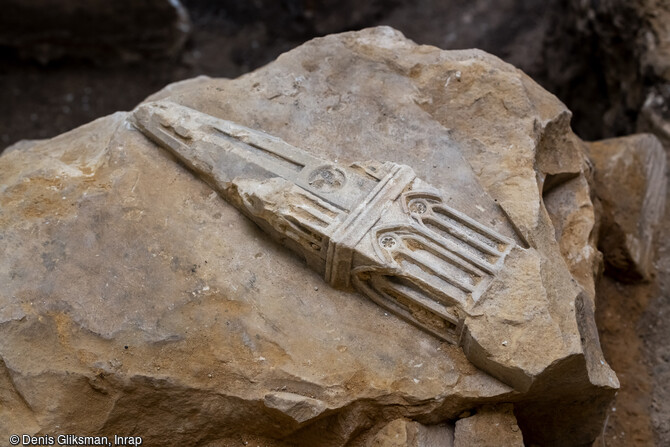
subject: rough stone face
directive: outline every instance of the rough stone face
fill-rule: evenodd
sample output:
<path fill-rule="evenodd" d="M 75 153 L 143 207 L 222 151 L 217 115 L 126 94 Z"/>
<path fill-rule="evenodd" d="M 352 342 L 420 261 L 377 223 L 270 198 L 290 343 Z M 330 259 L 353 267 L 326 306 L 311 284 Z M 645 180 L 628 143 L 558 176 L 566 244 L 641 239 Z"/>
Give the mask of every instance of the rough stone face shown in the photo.
<path fill-rule="evenodd" d="M 445 424 L 432 426 L 426 426 L 419 423 L 403 419 L 396 419 L 385 426 L 379 431 L 368 445 L 370 447 L 454 447 L 454 427 Z"/>
<path fill-rule="evenodd" d="M 514 415 L 512 405 L 506 404 L 495 407 L 484 407 L 478 411 L 476 415 L 461 419 L 456 422 L 454 447 L 496 447 L 500 446 L 513 447 L 524 447 L 523 438 Z"/>
<path fill-rule="evenodd" d="M 367 159 L 410 165 L 419 177 L 452 197 L 468 193 L 474 217 L 493 227 L 508 225 L 519 246 L 468 323 L 463 347 L 441 342 L 388 313 L 359 294 L 333 289 L 299 259 L 272 240 L 171 155 L 134 128 L 125 112 L 106 117 L 48 141 L 26 143 L 6 150 L 0 159 L 0 234 L 10 256 L 0 258 L 0 343 L 2 398 L 12 416 L 0 419 L 0 432 L 124 434 L 130 426 L 150 444 L 201 445 L 239 441 L 312 445 L 366 445 L 390 420 L 405 419 L 428 425 L 455 421 L 460 414 L 488 403 L 512 402 L 526 441 L 543 445 L 588 445 L 600 431 L 605 407 L 619 384 L 601 355 L 593 318 L 593 274 L 599 262 L 591 233 L 595 225 L 588 184 L 590 173 L 581 142 L 569 130 L 569 113 L 559 101 L 513 67 L 480 51 L 447 52 L 413 43 L 384 27 L 317 39 L 283 55 L 267 66 L 235 80 L 201 78 L 167 87 L 149 100 L 163 99 L 276 136 L 319 157 L 344 164 Z M 454 190 L 453 181 L 466 176 L 476 183 L 467 191 Z M 581 258 L 572 258 L 571 246 L 580 249 Z"/>
<path fill-rule="evenodd" d="M 87 58 L 102 64 L 121 61 L 133 61 L 146 58 L 174 57 L 184 44 L 190 28 L 190 23 L 187 13 L 178 0 L 155 0 L 138 2 L 131 0 L 109 2 L 104 0 L 5 0 L 3 4 L 3 13 L 0 17 L 0 45 L 16 48 L 21 56 L 37 60 L 43 63 L 64 57 Z"/>
<path fill-rule="evenodd" d="M 599 245 L 604 254 L 605 261 L 620 279 L 649 279 L 652 267 L 654 232 L 663 215 L 666 198 L 666 161 L 664 149 L 657 138 L 648 134 L 643 134 L 597 142 L 589 144 L 589 152 L 595 166 L 596 193 L 602 205 L 602 222 Z"/>

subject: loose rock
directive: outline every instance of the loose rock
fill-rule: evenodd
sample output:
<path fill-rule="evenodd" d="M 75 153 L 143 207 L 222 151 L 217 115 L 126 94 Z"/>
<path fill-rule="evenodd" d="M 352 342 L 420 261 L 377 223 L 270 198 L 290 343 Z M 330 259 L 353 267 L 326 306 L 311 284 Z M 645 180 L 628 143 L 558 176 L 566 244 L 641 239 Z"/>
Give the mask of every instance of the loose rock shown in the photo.
<path fill-rule="evenodd" d="M 516 421 L 513 411 L 513 406 L 508 404 L 495 407 L 483 407 L 474 415 L 457 421 L 455 427 L 455 434 L 454 447 L 496 447 L 500 446 L 511 447 L 524 447 L 523 438 Z"/>
<path fill-rule="evenodd" d="M 641 134 L 627 137 L 611 139 L 589 144 L 590 156 L 595 166 L 595 179 L 596 193 L 602 205 L 602 221 L 599 246 L 603 252 L 608 266 L 619 279 L 649 279 L 652 269 L 654 233 L 663 215 L 666 198 L 666 159 L 664 150 L 657 138 L 649 134 Z"/>
<path fill-rule="evenodd" d="M 454 427 L 449 425 L 426 426 L 422 424 L 402 419 L 397 419 L 384 426 L 368 444 L 369 447 L 454 447 Z"/>

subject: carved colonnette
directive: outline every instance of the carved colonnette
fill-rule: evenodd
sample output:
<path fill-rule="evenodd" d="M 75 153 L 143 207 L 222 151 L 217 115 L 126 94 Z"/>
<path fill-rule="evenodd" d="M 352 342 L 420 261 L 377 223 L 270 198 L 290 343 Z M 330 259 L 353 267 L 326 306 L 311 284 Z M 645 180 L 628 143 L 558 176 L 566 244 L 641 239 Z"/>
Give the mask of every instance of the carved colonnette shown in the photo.
<path fill-rule="evenodd" d="M 459 345 L 465 319 L 503 266 L 506 257 L 515 246 L 514 241 L 451 207 L 440 191 L 418 178 L 410 167 L 393 163 L 365 162 L 346 166 L 320 159 L 277 138 L 170 102 L 155 102 L 140 106 L 134 113 L 135 124 L 146 136 L 173 153 L 241 211 L 284 245 L 302 255 L 309 266 L 322 274 L 329 284 L 337 288 L 354 289 L 399 316 L 435 336 Z"/>

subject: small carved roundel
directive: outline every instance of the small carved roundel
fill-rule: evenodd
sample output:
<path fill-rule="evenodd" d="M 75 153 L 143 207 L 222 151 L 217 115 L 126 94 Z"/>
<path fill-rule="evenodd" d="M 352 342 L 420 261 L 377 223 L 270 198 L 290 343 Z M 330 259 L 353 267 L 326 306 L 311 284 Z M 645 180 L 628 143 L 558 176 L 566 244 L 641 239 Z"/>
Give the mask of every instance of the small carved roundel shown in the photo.
<path fill-rule="evenodd" d="M 417 199 L 410 201 L 408 206 L 411 213 L 422 214 L 423 214 L 427 211 L 428 207 L 425 201 L 420 199 Z"/>
<path fill-rule="evenodd" d="M 327 165 L 315 169 L 310 174 L 308 180 L 309 185 L 318 190 L 324 192 L 332 192 L 341 189 L 344 185 L 346 177 L 343 171 L 333 166 Z"/>
<path fill-rule="evenodd" d="M 395 237 L 387 234 L 380 237 L 379 242 L 380 245 L 384 248 L 388 250 L 390 250 L 394 248 L 397 244 L 398 243 Z"/>

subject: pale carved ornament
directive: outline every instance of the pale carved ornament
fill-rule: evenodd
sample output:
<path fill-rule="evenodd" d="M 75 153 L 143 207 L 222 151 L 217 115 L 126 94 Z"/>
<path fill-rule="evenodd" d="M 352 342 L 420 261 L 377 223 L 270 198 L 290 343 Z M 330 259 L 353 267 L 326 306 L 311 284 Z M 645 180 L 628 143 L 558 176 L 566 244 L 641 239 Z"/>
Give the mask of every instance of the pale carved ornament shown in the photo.
<path fill-rule="evenodd" d="M 412 324 L 445 341 L 460 345 L 465 320 L 503 266 L 506 257 L 515 246 L 514 240 L 479 222 L 451 206 L 442 192 L 418 178 L 410 167 L 390 162 L 364 162 L 346 166 L 316 157 L 273 136 L 168 101 L 159 101 L 140 106 L 134 113 L 134 124 L 149 138 L 172 153 L 227 200 L 282 244 L 303 256 L 308 266 L 320 273 L 331 286 L 340 289 L 353 289 Z"/>

